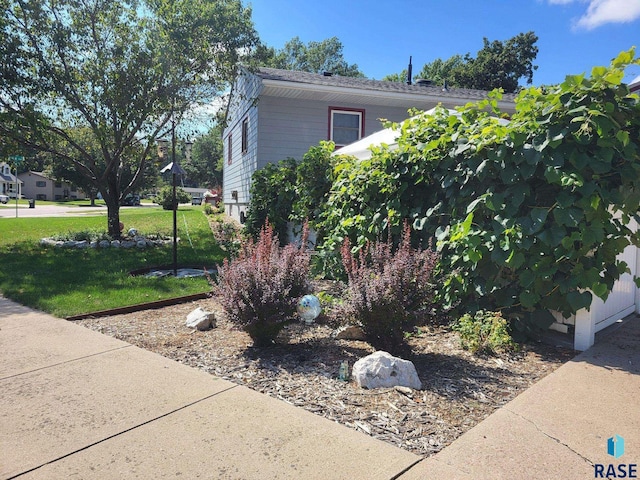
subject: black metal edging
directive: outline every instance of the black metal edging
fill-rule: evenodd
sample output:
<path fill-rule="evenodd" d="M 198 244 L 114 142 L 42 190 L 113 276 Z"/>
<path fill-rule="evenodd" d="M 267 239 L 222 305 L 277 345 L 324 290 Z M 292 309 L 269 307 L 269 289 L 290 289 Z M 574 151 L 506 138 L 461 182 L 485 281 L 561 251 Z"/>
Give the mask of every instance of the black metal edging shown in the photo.
<path fill-rule="evenodd" d="M 162 300 L 112 309 L 82 314 L 66 317 L 66 320 L 73 321 L 91 318 L 109 316 L 121 314 L 126 314 L 144 310 L 155 309 L 187 302 L 209 298 L 212 294 L 209 292 L 205 292 L 201 293 L 195 294 L 180 297 L 176 297 Z"/>

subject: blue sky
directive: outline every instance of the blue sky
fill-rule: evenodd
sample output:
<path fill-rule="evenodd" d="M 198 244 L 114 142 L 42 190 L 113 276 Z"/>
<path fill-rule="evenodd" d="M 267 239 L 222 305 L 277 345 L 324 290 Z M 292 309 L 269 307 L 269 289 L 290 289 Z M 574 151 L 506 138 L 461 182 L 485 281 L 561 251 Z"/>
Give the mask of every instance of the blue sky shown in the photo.
<path fill-rule="evenodd" d="M 281 49 L 285 42 L 298 35 L 304 43 L 338 36 L 344 47 L 344 56 L 348 63 L 356 63 L 368 78 L 381 79 L 384 75 L 401 71 L 407 66 L 409 55 L 413 56 L 414 72 L 418 72 L 424 64 L 438 58 L 446 59 L 455 54 L 476 53 L 482 46 L 483 36 L 491 40 L 505 40 L 522 32 L 533 31 L 538 35 L 539 52 L 535 63 L 538 67 L 533 78 L 533 85 L 560 83 L 567 74 L 589 73 L 593 66 L 606 65 L 621 51 L 636 45 L 636 55 L 640 57 L 640 0 L 386 0 L 253 0 L 244 4 L 252 6 L 254 23 L 263 43 Z M 628 70 L 625 80 L 629 81 L 640 75 L 640 67 L 634 66 Z"/>

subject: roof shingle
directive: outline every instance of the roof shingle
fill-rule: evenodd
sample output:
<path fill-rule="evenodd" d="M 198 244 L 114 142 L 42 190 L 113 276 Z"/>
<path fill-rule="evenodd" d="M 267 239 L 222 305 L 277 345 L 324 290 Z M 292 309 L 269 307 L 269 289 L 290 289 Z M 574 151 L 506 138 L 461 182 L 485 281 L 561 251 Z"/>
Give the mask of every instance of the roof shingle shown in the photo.
<path fill-rule="evenodd" d="M 408 85 L 404 83 L 374 80 L 364 78 L 327 75 L 306 72 L 268 68 L 261 68 L 255 73 L 261 78 L 267 80 L 324 86 L 329 86 L 374 91 L 399 93 L 458 98 L 475 99 L 480 100 L 486 98 L 488 91 L 449 87 L 445 89 L 440 85 Z M 503 101 L 514 101 L 515 94 L 503 94 Z"/>

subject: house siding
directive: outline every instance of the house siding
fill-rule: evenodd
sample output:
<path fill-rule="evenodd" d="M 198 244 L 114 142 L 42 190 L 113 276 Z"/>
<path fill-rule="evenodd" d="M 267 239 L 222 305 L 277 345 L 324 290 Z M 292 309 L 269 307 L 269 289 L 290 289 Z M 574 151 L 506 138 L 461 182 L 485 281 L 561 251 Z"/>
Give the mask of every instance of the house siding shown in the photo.
<path fill-rule="evenodd" d="M 258 128 L 258 117 L 259 107 L 256 101 L 262 89 L 260 79 L 252 75 L 244 73 L 238 79 L 233 97 L 234 101 L 230 107 L 228 125 L 223 134 L 224 156 L 223 181 L 224 188 L 223 197 L 226 213 L 239 220 L 241 212 L 245 212 L 249 202 L 249 188 L 252 174 L 257 168 Z M 246 118 L 248 122 L 248 133 L 247 151 L 242 153 L 242 124 Z M 228 139 L 231 134 L 231 163 L 229 164 Z M 238 192 L 237 198 L 233 198 L 232 192 Z"/>
<path fill-rule="evenodd" d="M 83 191 L 66 182 L 59 182 L 38 173 L 29 171 L 19 175 L 20 180 L 24 182 L 23 184 L 22 193 L 24 197 L 39 200 L 60 200 L 65 198 L 78 199 L 84 199 L 86 197 Z M 38 182 L 44 182 L 44 186 L 38 186 Z M 55 185 L 60 183 L 60 187 Z"/>
<path fill-rule="evenodd" d="M 224 155 L 223 184 L 223 198 L 227 214 L 242 221 L 241 213 L 246 212 L 250 199 L 250 188 L 252 173 L 270 163 L 275 163 L 290 156 L 299 161 L 311 146 L 329 138 L 330 108 L 356 110 L 364 113 L 363 137 L 383 129 L 380 118 L 399 123 L 409 117 L 408 110 L 413 107 L 426 111 L 440 103 L 448 108 L 486 97 L 486 92 L 471 90 L 458 90 L 450 92 L 439 87 L 417 87 L 401 84 L 343 77 L 329 77 L 306 73 L 262 68 L 258 75 L 244 71 L 239 75 L 232 92 L 232 102 L 229 109 L 228 125 L 223 134 Z M 248 119 L 248 151 L 242 154 L 242 121 Z M 229 136 L 231 136 L 231 162 L 228 162 Z M 503 103 L 509 108 L 513 105 L 512 100 L 507 100 Z"/>
<path fill-rule="evenodd" d="M 341 103 L 336 101 L 324 102 L 262 96 L 260 101 L 258 122 L 259 120 L 261 137 L 258 149 L 258 159 L 257 168 L 263 168 L 267 163 L 274 162 L 290 157 L 300 160 L 310 147 L 317 144 L 322 140 L 329 140 L 329 108 L 344 108 L 364 110 L 365 122 L 363 136 L 371 134 L 384 128 L 379 118 L 384 118 L 388 120 L 398 122 L 408 118 L 407 108 L 394 108 L 371 105 Z"/>

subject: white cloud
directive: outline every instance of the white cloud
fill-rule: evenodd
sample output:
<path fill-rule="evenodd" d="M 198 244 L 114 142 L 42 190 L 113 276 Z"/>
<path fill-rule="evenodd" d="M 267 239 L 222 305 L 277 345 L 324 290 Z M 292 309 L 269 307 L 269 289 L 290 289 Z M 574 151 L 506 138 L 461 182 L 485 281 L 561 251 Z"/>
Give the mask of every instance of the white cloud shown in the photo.
<path fill-rule="evenodd" d="M 608 23 L 628 23 L 637 20 L 640 16 L 640 0 L 586 0 L 588 4 L 587 10 L 575 23 L 574 27 L 591 30 Z M 585 0 L 552 0 L 548 0 L 550 4 L 559 5 L 564 5 L 578 1 L 585 4 Z"/>

